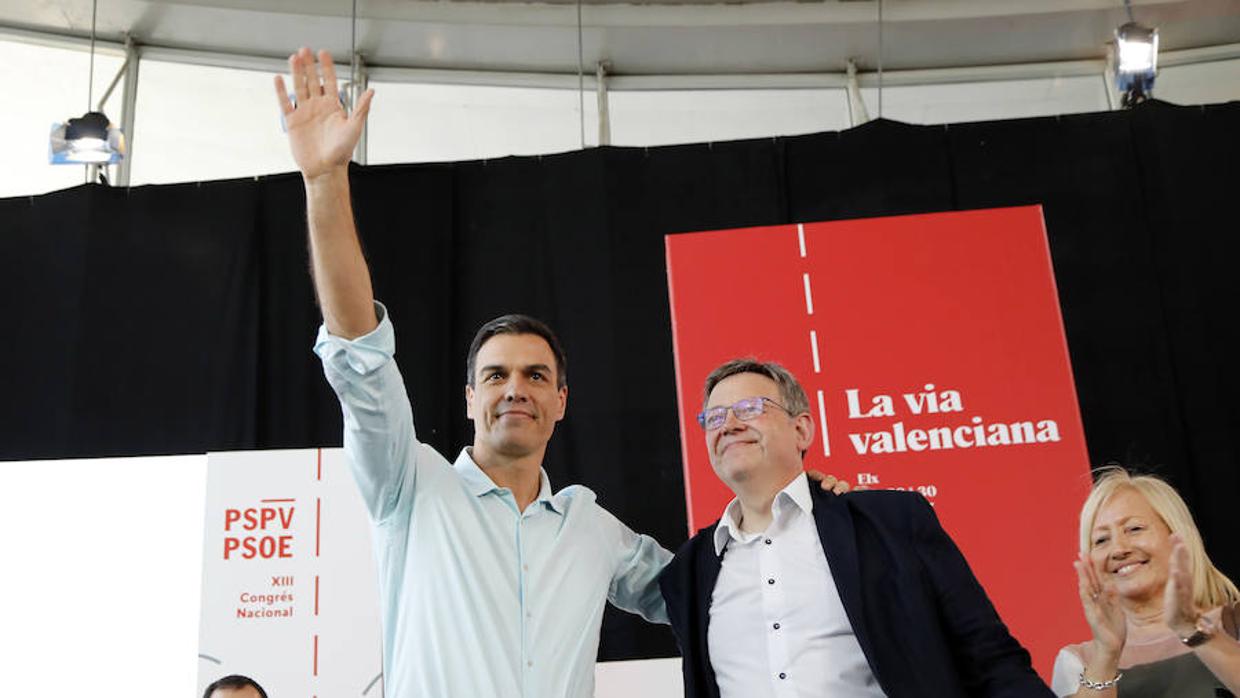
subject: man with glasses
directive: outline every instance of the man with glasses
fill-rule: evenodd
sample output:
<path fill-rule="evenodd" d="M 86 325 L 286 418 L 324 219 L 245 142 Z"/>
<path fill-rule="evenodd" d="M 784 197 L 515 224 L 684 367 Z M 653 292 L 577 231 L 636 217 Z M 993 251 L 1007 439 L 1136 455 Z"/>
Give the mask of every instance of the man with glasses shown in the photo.
<path fill-rule="evenodd" d="M 669 616 L 682 653 L 685 696 L 733 698 L 828 696 L 863 697 L 1052 696 L 1031 667 L 1029 655 L 1008 632 L 956 546 L 940 526 L 929 504 L 919 494 L 889 491 L 857 492 L 838 497 L 808 486 L 801 463 L 816 434 L 806 394 L 793 376 L 777 364 L 739 358 L 719 366 L 706 378 L 704 408 L 699 417 L 713 469 L 736 495 L 716 525 L 703 530 L 686 543 L 660 577 Z"/>

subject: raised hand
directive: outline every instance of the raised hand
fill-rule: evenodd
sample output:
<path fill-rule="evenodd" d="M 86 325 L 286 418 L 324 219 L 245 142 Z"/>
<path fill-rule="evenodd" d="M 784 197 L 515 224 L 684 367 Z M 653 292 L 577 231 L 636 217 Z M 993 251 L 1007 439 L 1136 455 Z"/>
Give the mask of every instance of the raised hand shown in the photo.
<path fill-rule="evenodd" d="M 1088 557 L 1082 553 L 1074 563 L 1078 578 L 1078 588 L 1083 609 L 1088 623 L 1091 629 L 1097 649 L 1108 654 L 1112 658 L 1118 659 L 1126 640 L 1127 623 L 1117 595 L 1110 585 L 1103 584 Z"/>
<path fill-rule="evenodd" d="M 1163 608 L 1163 622 L 1181 637 L 1187 637 L 1193 633 L 1201 611 L 1194 603 L 1190 561 L 1187 548 L 1178 534 L 1172 534 L 1169 539 L 1172 546 L 1169 565 L 1168 579 L 1164 589 Z"/>
<path fill-rule="evenodd" d="M 295 105 L 291 102 L 282 76 L 275 76 L 275 89 L 286 124 L 290 146 L 294 160 L 305 178 L 309 180 L 347 166 L 361 134 L 373 95 L 371 88 L 360 97 L 352 114 L 347 116 L 338 98 L 337 79 L 330 52 L 319 51 L 317 66 L 310 50 L 304 47 L 288 58 L 296 101 Z"/>

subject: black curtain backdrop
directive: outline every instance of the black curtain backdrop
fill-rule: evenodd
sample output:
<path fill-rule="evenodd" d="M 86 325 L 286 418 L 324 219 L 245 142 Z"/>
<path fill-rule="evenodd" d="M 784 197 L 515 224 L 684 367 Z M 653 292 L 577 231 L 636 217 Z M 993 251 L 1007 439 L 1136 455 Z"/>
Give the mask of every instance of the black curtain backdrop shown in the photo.
<path fill-rule="evenodd" d="M 1211 554 L 1226 573 L 1240 578 L 1240 548 L 1229 539 L 1240 482 L 1236 439 L 1240 434 L 1240 337 L 1233 306 L 1240 298 L 1236 163 L 1240 161 L 1240 103 L 1193 108 L 1151 103 L 1132 111 L 943 126 L 911 126 L 881 120 L 842 133 L 656 148 L 602 148 L 562 155 L 447 164 L 355 168 L 354 203 L 377 291 L 397 322 L 398 358 L 411 392 L 418 434 L 451 459 L 473 437 L 463 406 L 464 355 L 476 326 L 502 312 L 528 312 L 556 327 L 569 354 L 570 409 L 553 440 L 546 465 L 555 486 L 581 482 L 597 491 L 602 504 L 633 527 L 675 548 L 686 536 L 663 236 L 676 232 L 1032 204 L 1043 204 L 1091 460 L 1144 464 L 1179 487 L 1196 514 Z M 302 188 L 296 174 L 263 178 L 126 189 L 85 186 L 41 196 L 0 200 L 0 275 L 5 341 L 1 342 L 0 458 L 11 460 L 328 446 L 341 443 L 340 411 L 309 348 L 319 321 L 307 268 Z M 670 632 L 609 611 L 600 654 L 604 660 L 675 655 Z M 718 279 L 720 302 L 745 289 L 738 279 Z M 1064 574 L 1075 550 L 1065 541 Z"/>

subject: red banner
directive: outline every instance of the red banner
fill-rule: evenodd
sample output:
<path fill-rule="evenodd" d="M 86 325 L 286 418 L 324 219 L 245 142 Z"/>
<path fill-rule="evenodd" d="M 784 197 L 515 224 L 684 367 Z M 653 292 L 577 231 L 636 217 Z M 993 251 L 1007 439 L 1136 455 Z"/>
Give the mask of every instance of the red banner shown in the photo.
<path fill-rule="evenodd" d="M 1033 206 L 672 235 L 666 239 L 689 526 L 691 532 L 716 520 L 733 495 L 712 471 L 696 416 L 703 404 L 702 384 L 710 369 L 738 355 L 776 361 L 793 371 L 807 391 L 817 432 L 805 465 L 871 487 L 915 490 L 928 497 L 1015 635 L 1033 652 L 1036 668 L 1047 679 L 1058 647 L 1087 635 L 1079 607 L 1073 570 L 1078 512 L 1089 487 L 1088 462 L 1041 210 Z"/>

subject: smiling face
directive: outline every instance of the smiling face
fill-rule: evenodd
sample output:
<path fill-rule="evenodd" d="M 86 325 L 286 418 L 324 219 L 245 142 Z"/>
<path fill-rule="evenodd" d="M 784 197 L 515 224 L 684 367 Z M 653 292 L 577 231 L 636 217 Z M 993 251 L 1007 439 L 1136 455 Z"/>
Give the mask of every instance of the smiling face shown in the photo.
<path fill-rule="evenodd" d="M 499 460 L 513 460 L 535 455 L 540 460 L 557 422 L 564 417 L 568 387 L 557 388 L 556 360 L 547 340 L 532 334 L 497 334 L 486 341 L 477 352 L 473 386 L 466 386 L 467 413 L 475 426 L 473 457 L 480 465 L 490 465 Z"/>
<path fill-rule="evenodd" d="M 1170 555 L 1172 547 L 1169 537 L 1171 532 L 1143 495 L 1131 487 L 1123 487 L 1110 496 L 1098 509 L 1091 535 L 1089 555 L 1100 580 L 1113 586 L 1120 597 L 1132 600 L 1153 599 L 1162 594 L 1167 581 Z"/>
<path fill-rule="evenodd" d="M 706 431 L 705 439 L 711 463 L 717 475 L 733 490 L 754 488 L 779 490 L 802 471 L 802 454 L 812 441 L 813 425 L 809 414 L 789 415 L 778 407 L 767 402 L 764 413 L 746 421 L 740 421 L 730 409 L 722 427 Z M 766 397 L 778 404 L 784 404 L 777 383 L 766 376 L 749 372 L 732 375 L 722 380 L 712 389 L 705 409 L 731 405 L 740 400 L 752 397 Z"/>

